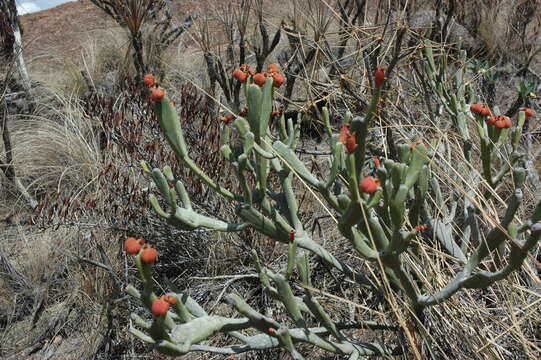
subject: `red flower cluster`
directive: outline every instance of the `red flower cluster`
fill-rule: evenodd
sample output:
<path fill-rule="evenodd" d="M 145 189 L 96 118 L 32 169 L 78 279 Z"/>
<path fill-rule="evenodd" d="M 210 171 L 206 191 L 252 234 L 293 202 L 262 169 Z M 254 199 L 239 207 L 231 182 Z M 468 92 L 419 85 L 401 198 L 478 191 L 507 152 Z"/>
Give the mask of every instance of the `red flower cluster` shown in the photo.
<path fill-rule="evenodd" d="M 144 244 L 144 240 L 131 237 L 130 237 L 125 240 L 124 245 L 124 250 L 129 254 L 133 255 L 138 254 Z"/>
<path fill-rule="evenodd" d="M 474 114 L 482 116 L 488 116 L 492 113 L 491 112 L 488 106 L 483 104 L 472 104 L 470 107 L 470 111 Z"/>
<path fill-rule="evenodd" d="M 148 244 L 144 244 L 143 246 L 143 250 L 141 253 L 140 258 L 143 263 L 151 264 L 156 262 L 158 254 L 157 250 L 150 245 Z"/>
<path fill-rule="evenodd" d="M 150 90 L 150 100 L 156 102 L 161 101 L 165 96 L 165 90 L 161 89 L 156 81 L 155 76 L 151 74 L 147 74 L 143 76 L 143 81 L 145 85 L 147 85 Z"/>
<path fill-rule="evenodd" d="M 344 124 L 339 135 L 339 140 L 345 147 L 348 154 L 352 154 L 355 150 L 357 146 L 356 141 L 355 135 L 350 132 L 349 129 L 349 125 L 345 124 Z"/>
<path fill-rule="evenodd" d="M 135 255 L 140 253 L 140 258 L 143 263 L 154 263 L 156 260 L 158 255 L 157 250 L 147 243 L 142 239 L 138 239 L 130 237 L 125 240 L 124 245 L 124 249 L 128 254 Z"/>
<path fill-rule="evenodd" d="M 253 82 L 259 86 L 263 86 L 269 76 L 273 78 L 273 87 L 279 88 L 285 81 L 285 77 L 280 72 L 280 68 L 274 64 L 269 64 L 267 72 L 261 73 L 256 73 L 250 70 L 250 65 L 243 64 L 238 68 L 233 71 L 233 78 L 238 79 L 242 84 L 246 82 L 249 76 L 252 76 Z"/>
<path fill-rule="evenodd" d="M 499 129 L 504 129 L 512 127 L 512 123 L 509 117 L 508 117 L 504 115 L 495 115 L 497 116 L 492 116 L 486 119 L 487 123 L 494 126 Z"/>
<path fill-rule="evenodd" d="M 520 110 L 524 112 L 526 117 L 531 117 L 535 116 L 535 111 L 533 109 L 527 108 L 523 108 Z"/>
<path fill-rule="evenodd" d="M 241 83 L 245 83 L 247 81 L 248 77 L 254 74 L 251 70 L 250 72 L 250 66 L 245 64 L 243 64 L 238 68 L 233 71 L 233 78 L 238 79 Z"/>
<path fill-rule="evenodd" d="M 376 192 L 378 187 L 379 187 L 380 183 L 379 179 L 374 178 L 370 176 L 368 176 L 363 179 L 359 185 L 359 188 L 361 192 L 368 194 L 372 194 Z"/>
<path fill-rule="evenodd" d="M 153 301 L 152 305 L 151 306 L 151 312 L 156 316 L 161 316 L 166 314 L 171 306 L 173 306 L 176 304 L 177 300 L 175 297 L 163 295 L 161 297 Z"/>
<path fill-rule="evenodd" d="M 156 83 L 155 78 L 153 74 L 147 74 L 143 76 L 143 81 L 149 88 L 154 86 Z"/>

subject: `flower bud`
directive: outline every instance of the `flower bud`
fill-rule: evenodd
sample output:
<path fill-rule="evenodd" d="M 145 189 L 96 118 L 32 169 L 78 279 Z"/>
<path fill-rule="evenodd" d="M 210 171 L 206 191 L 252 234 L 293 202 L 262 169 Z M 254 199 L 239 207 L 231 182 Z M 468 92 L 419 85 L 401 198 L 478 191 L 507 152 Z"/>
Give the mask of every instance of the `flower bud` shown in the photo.
<path fill-rule="evenodd" d="M 385 72 L 384 68 L 380 67 L 377 67 L 375 72 L 374 79 L 375 85 L 377 88 L 381 88 L 383 85 L 386 79 L 385 78 Z"/>
<path fill-rule="evenodd" d="M 357 146 L 355 137 L 349 130 L 349 125 L 344 124 L 342 127 L 339 137 L 339 141 L 344 144 L 345 147 L 348 154 L 352 154 L 355 150 Z"/>

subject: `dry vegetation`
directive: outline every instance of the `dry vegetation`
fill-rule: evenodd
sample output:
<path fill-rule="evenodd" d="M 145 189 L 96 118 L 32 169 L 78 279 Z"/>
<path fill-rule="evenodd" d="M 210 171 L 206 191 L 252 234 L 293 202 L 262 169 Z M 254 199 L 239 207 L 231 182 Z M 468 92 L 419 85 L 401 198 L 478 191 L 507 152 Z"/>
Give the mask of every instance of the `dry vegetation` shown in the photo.
<path fill-rule="evenodd" d="M 170 280 L 215 314 L 231 315 L 231 310 L 220 303 L 225 291 L 241 294 L 257 308 L 271 307 L 272 300 L 253 276 L 232 276 L 255 273 L 248 251 L 254 247 L 265 257 L 267 267 L 280 269 L 286 261 L 284 247 L 250 231 L 232 235 L 200 232 L 188 233 L 165 224 L 148 208 L 147 195 L 155 191 L 138 164 L 143 159 L 153 166 L 168 164 L 185 179 L 197 211 L 224 217 L 233 214 L 231 205 L 216 198 L 182 166 L 166 143 L 143 89 L 135 80 L 135 68 L 125 30 L 114 27 L 106 15 L 94 10 L 87 20 L 101 29 L 70 37 L 72 51 L 61 53 L 68 32 L 47 34 L 47 42 L 40 41 L 36 31 L 47 32 L 53 21 L 46 11 L 22 20 L 29 23 L 44 22 L 40 29 L 27 27 L 24 39 L 37 101 L 30 113 L 9 105 L 14 165 L 19 176 L 40 205 L 32 211 L 12 188 L 7 178 L 0 175 L 0 359 L 164 359 L 128 334 L 129 313 L 140 306 L 123 293 L 126 286 L 137 282 L 133 264 L 120 249 L 125 236 L 143 237 L 160 250 L 161 257 L 155 276 L 161 285 Z M 236 187 L 218 150 L 220 137 L 217 115 L 242 108 L 242 95 L 235 96 L 236 83 L 228 81 L 232 70 L 242 63 L 256 64 L 256 55 L 263 45 L 261 25 L 271 39 L 281 29 L 279 43 L 263 60 L 280 63 L 292 88 L 283 89 L 278 105 L 291 117 L 304 113 L 303 159 L 316 171 L 326 172 L 326 157 L 317 155 L 326 151 L 319 110 L 323 104 L 330 107 L 337 133 L 339 115 L 349 110 L 355 115 L 365 112 L 371 66 L 379 62 L 392 70 L 385 109 L 372 133 L 371 155 L 394 157 L 394 144 L 439 137 L 437 175 L 445 182 L 444 197 L 448 199 L 464 190 L 455 184 L 455 159 L 462 156 L 459 137 L 424 80 L 419 52 L 422 38 L 431 37 L 438 54 L 449 54 L 449 71 L 468 66 L 467 77 L 483 101 L 498 106 L 503 113 L 517 111 L 521 105 L 541 111 L 537 95 L 541 81 L 541 6 L 538 1 L 427 0 L 423 1 L 254 0 L 230 1 L 221 6 L 214 1 L 175 5 L 175 20 L 182 22 L 190 4 L 198 17 L 193 26 L 157 58 L 143 60 L 162 73 L 161 83 L 182 110 L 189 146 L 196 161 L 231 188 Z M 541 249 L 537 245 L 520 271 L 484 290 L 463 290 L 443 304 L 428 309 L 422 327 L 412 328 L 402 296 L 384 299 L 359 289 L 315 259 L 312 264 L 322 303 L 337 320 L 365 319 L 401 324 L 398 332 L 358 330 L 361 339 L 402 344 L 405 352 L 396 359 L 541 359 Z M 377 266 L 353 257 L 327 212 L 301 182 L 297 183 L 303 222 L 332 253 L 369 274 L 378 273 Z M 425 269 L 424 284 L 440 289 L 457 270 L 442 247 L 428 231 L 408 266 Z M 539 123 L 532 119 L 527 128 L 525 147 L 533 171 L 537 172 Z M 511 189 L 505 185 L 482 209 L 487 224 L 500 215 Z M 524 219 L 539 199 L 540 178 L 531 176 L 525 195 Z M 289 354 L 276 350 L 240 355 L 234 359 L 288 359 Z M 467 64 L 459 62 L 456 40 L 466 33 Z M 307 359 L 339 359 L 326 353 L 300 347 Z M 152 49 L 157 36 L 146 29 L 143 39 L 144 49 Z M 204 353 L 186 356 L 191 359 L 224 359 Z M 61 16 L 69 16 L 77 5 L 69 5 Z M 516 88 L 529 83 L 528 92 L 521 94 Z M 9 77 L 10 69 L 3 69 L 1 84 Z M 283 309 L 274 308 L 274 317 L 283 317 Z M 462 219 L 451 226 L 460 234 Z M 441 26 L 426 31 L 439 17 Z M 340 12 L 341 2 L 353 7 Z M 0 147 L 0 160 L 5 158 L 4 149 Z"/>

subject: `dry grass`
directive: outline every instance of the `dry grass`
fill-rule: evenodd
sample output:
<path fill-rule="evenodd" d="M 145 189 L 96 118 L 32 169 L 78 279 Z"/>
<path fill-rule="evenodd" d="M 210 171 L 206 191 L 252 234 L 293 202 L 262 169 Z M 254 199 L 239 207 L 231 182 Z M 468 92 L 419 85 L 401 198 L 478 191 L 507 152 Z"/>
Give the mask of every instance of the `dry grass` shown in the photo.
<path fill-rule="evenodd" d="M 58 95 L 51 103 L 42 104 L 41 115 L 32 116 L 22 121 L 18 122 L 14 128 L 13 140 L 15 145 L 14 156 L 17 168 L 22 176 L 31 176 L 33 180 L 29 187 L 32 191 L 42 191 L 54 189 L 58 192 L 66 188 L 86 189 L 86 191 L 98 191 L 95 187 L 95 181 L 99 171 L 101 162 L 97 124 L 84 114 L 75 100 Z"/>

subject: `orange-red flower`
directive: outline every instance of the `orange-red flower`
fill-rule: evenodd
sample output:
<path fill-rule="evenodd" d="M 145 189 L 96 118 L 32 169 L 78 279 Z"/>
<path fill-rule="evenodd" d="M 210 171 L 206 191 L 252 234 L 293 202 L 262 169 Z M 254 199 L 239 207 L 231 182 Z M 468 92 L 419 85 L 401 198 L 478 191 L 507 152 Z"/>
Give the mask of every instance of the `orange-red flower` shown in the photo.
<path fill-rule="evenodd" d="M 268 72 L 271 73 L 279 73 L 281 71 L 280 67 L 274 64 L 269 64 L 268 67 Z"/>
<path fill-rule="evenodd" d="M 279 73 L 274 73 L 273 75 L 272 73 L 273 81 L 273 86 L 279 89 L 286 80 L 285 76 Z"/>
<path fill-rule="evenodd" d="M 520 110 L 524 112 L 526 117 L 531 117 L 535 116 L 535 111 L 533 109 L 529 108 L 523 108 Z"/>
<path fill-rule="evenodd" d="M 259 86 L 263 86 L 265 83 L 267 78 L 264 74 L 260 73 L 258 73 L 254 75 L 253 78 L 254 83 Z"/>
<path fill-rule="evenodd" d="M 169 303 L 161 298 L 154 300 L 151 307 L 151 312 L 156 316 L 160 316 L 164 315 L 168 312 L 170 305 Z"/>
<path fill-rule="evenodd" d="M 146 243 L 140 255 L 140 258 L 143 263 L 151 264 L 156 262 L 158 253 L 156 249 L 147 244 Z"/>
<path fill-rule="evenodd" d="M 368 176 L 363 179 L 359 185 L 359 188 L 361 192 L 368 194 L 372 194 L 376 192 L 379 185 L 380 184 L 379 179 L 376 179 L 370 176 Z"/>
<path fill-rule="evenodd" d="M 153 101 L 157 102 L 162 100 L 165 96 L 165 90 L 156 88 L 152 88 L 150 98 L 151 101 Z"/>
<path fill-rule="evenodd" d="M 349 125 L 345 124 L 344 124 L 339 135 L 339 140 L 345 147 L 348 154 L 350 154 L 354 152 L 357 146 L 355 137 L 349 130 Z"/>
<path fill-rule="evenodd" d="M 244 83 L 247 81 L 249 74 L 248 75 L 249 67 L 248 65 L 241 65 L 241 67 L 234 70 L 232 75 L 234 76 L 232 77 L 243 83 Z"/>
<path fill-rule="evenodd" d="M 489 116 L 491 112 L 488 106 L 483 104 L 474 104 L 470 105 L 470 111 L 475 114 L 477 115 L 484 116 Z"/>
<path fill-rule="evenodd" d="M 240 69 L 238 68 L 234 70 L 232 74 L 233 78 L 238 79 L 240 78 L 240 76 L 244 75 L 244 72 Z"/>
<path fill-rule="evenodd" d="M 492 116 L 486 119 L 487 123 L 494 126 L 499 129 L 503 129 L 512 127 L 512 123 L 509 117 L 508 117 L 504 115 L 495 115 L 497 116 Z"/>
<path fill-rule="evenodd" d="M 385 78 L 385 69 L 381 67 L 377 67 L 375 73 L 374 77 L 375 85 L 377 88 L 381 88 L 383 85 L 386 79 Z"/>
<path fill-rule="evenodd" d="M 154 86 L 156 82 L 155 79 L 154 75 L 150 74 L 145 74 L 143 78 L 143 82 L 149 87 L 150 87 Z"/>
<path fill-rule="evenodd" d="M 168 303 L 173 306 L 177 303 L 177 301 L 176 297 L 164 295 L 160 298 L 162 299 Z"/>
<path fill-rule="evenodd" d="M 130 237 L 125 240 L 124 245 L 124 250 L 129 254 L 133 255 L 139 253 L 140 250 L 144 242 L 142 239 L 138 239 L 131 237 Z"/>
<path fill-rule="evenodd" d="M 502 121 L 496 123 L 496 127 L 503 129 L 506 128 L 510 128 L 512 127 L 512 123 L 509 117 L 504 117 L 502 120 Z"/>

